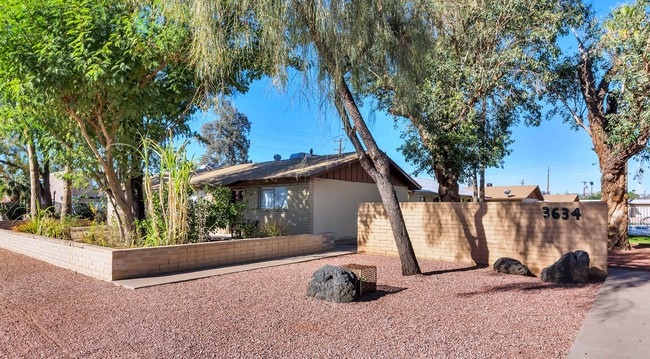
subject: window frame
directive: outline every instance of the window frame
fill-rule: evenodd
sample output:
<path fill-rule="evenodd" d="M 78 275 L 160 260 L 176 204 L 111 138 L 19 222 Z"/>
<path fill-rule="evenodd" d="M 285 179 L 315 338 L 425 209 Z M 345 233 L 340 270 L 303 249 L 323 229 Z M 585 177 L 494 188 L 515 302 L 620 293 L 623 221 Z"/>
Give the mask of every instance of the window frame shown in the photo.
<path fill-rule="evenodd" d="M 258 204 L 260 209 L 267 210 L 288 210 L 288 187 L 284 186 L 265 186 L 259 188 L 259 199 Z M 270 207 L 265 205 L 267 201 L 265 201 L 265 193 L 272 194 L 272 204 Z M 278 206 L 278 196 L 284 194 L 284 200 L 282 206 Z"/>

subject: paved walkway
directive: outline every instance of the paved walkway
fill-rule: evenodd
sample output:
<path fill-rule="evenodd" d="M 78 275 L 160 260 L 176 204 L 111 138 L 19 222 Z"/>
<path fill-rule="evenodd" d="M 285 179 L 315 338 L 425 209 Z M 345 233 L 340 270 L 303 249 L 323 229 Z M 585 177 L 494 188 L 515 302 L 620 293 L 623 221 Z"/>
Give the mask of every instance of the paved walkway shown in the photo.
<path fill-rule="evenodd" d="M 343 245 L 337 247 L 331 251 L 322 253 L 264 261 L 200 270 L 192 271 L 149 277 L 129 279 L 113 281 L 114 284 L 130 289 L 135 289 L 171 283 L 180 282 L 221 275 L 270 267 L 290 264 L 315 260 L 324 258 L 341 256 L 356 253 L 356 248 L 353 246 L 347 246 Z"/>
<path fill-rule="evenodd" d="M 620 253 L 610 257 L 610 263 L 609 274 L 589 312 L 571 349 L 568 354 L 568 358 L 650 358 L 650 248 Z"/>

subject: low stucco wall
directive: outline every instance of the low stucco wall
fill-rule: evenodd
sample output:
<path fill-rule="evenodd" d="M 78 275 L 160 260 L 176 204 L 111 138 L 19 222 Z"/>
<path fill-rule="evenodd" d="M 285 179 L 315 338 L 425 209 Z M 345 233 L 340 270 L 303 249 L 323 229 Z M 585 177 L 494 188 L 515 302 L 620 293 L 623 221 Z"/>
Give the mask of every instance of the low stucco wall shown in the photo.
<path fill-rule="evenodd" d="M 449 261 L 492 265 L 500 257 L 510 257 L 521 261 L 529 267 L 533 273 L 539 275 L 542 269 L 552 264 L 566 252 L 578 250 L 589 252 L 591 273 L 603 275 L 607 273 L 607 208 L 605 203 L 543 203 L 516 203 L 492 202 L 488 203 L 405 203 L 401 204 L 408 232 L 417 257 Z M 358 221 L 358 252 L 398 255 L 391 228 L 382 204 L 366 203 L 359 206 Z M 557 207 L 560 218 L 554 219 L 551 211 Z M 576 209 L 580 210 L 580 220 L 570 214 Z M 567 219 L 562 219 L 562 208 L 568 209 Z M 549 208 L 549 218 L 544 218 L 544 207 Z"/>
<path fill-rule="evenodd" d="M 303 235 L 224 241 L 150 248 L 114 249 L 4 230 L 0 229 L 0 247 L 5 249 L 41 260 L 57 266 L 108 281 L 140 277 L 159 274 L 271 259 L 323 252 L 334 248 L 334 236 L 329 233 L 314 235 Z"/>

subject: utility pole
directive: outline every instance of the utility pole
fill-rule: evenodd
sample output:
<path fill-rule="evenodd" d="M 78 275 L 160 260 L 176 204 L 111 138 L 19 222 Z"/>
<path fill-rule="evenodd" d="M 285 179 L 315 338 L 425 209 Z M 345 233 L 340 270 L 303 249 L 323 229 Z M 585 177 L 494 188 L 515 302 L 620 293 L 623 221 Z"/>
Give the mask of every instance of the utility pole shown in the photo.
<path fill-rule="evenodd" d="M 583 183 L 583 198 L 587 196 L 586 195 L 587 184 L 590 182 L 586 181 L 581 182 Z"/>
<path fill-rule="evenodd" d="M 550 166 L 548 166 L 547 169 L 547 179 L 546 194 L 550 194 Z"/>
<path fill-rule="evenodd" d="M 341 138 L 337 141 L 339 142 L 338 150 L 338 154 L 340 155 L 342 154 L 343 146 L 342 147 L 343 138 Z"/>

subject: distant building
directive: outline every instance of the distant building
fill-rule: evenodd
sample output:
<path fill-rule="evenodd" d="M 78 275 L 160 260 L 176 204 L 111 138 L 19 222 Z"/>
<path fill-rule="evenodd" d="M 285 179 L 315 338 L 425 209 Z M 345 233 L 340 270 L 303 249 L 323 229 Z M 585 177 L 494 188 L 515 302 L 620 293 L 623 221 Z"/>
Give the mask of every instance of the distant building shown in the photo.
<path fill-rule="evenodd" d="M 547 202 L 579 202 L 579 195 L 577 194 L 554 194 L 556 195 L 549 194 L 545 194 L 544 197 L 544 201 Z"/>
<path fill-rule="evenodd" d="M 544 197 L 538 185 L 526 185 L 522 186 L 485 186 L 485 199 L 487 202 L 494 201 L 512 201 L 533 202 L 544 201 Z"/>
<path fill-rule="evenodd" d="M 418 190 L 409 190 L 408 195 L 408 202 L 439 202 L 440 198 L 438 193 L 439 189 L 439 183 L 435 179 L 415 178 L 415 180 L 422 188 Z M 459 193 L 462 202 L 471 202 L 473 195 L 473 191 L 465 188 L 460 188 Z"/>

